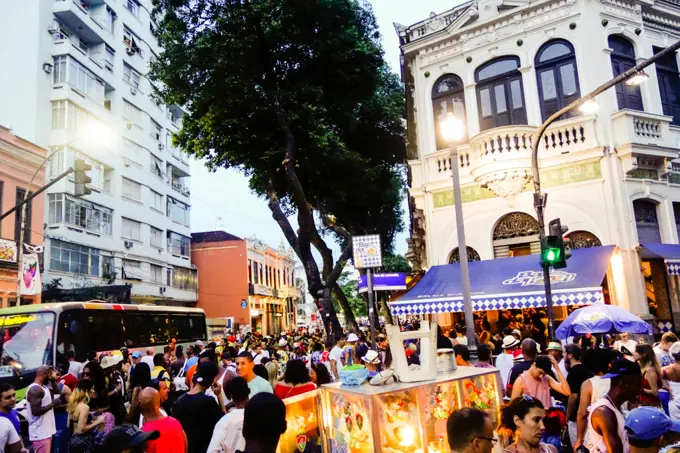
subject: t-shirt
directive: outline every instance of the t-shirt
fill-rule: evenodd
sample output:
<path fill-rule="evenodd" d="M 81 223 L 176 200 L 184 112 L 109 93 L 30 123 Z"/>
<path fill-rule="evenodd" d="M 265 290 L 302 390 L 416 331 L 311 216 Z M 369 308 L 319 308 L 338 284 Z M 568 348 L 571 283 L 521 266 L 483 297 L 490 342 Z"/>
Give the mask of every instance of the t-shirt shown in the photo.
<path fill-rule="evenodd" d="M 195 365 L 198 363 L 199 357 L 195 356 L 193 356 L 187 360 L 186 361 L 184 367 L 185 372 L 187 372 L 191 366 Z"/>
<path fill-rule="evenodd" d="M 176 419 L 172 417 L 165 417 L 165 418 L 153 421 L 146 422 L 142 428 L 142 431 L 149 432 L 156 430 L 160 432 L 160 437 L 155 440 L 151 440 L 147 442 L 146 453 L 185 453 L 186 438 L 180 422 Z"/>
<path fill-rule="evenodd" d="M 281 399 L 291 397 L 305 393 L 316 389 L 316 385 L 314 383 L 310 382 L 302 385 L 293 386 L 289 384 L 283 383 L 277 384 L 275 389 L 274 394 Z"/>
<path fill-rule="evenodd" d="M 147 356 L 149 355 L 145 356 L 141 359 L 141 362 L 145 363 L 150 367 L 148 368 L 153 369 L 155 365 L 154 366 L 153 360 L 153 356 Z"/>
<path fill-rule="evenodd" d="M 151 371 L 151 375 L 152 379 L 157 379 L 161 373 L 162 372 L 163 372 L 162 377 L 164 379 L 170 379 L 170 377 L 166 369 L 162 366 L 155 366 Z"/>
<path fill-rule="evenodd" d="M 341 358 L 343 353 L 343 349 L 336 345 L 337 346 L 334 346 L 329 354 L 329 361 L 331 362 L 335 360 L 336 361 L 336 365 L 338 370 L 342 368 L 342 363 Z"/>
<path fill-rule="evenodd" d="M 515 381 L 519 376 L 530 368 L 534 362 L 533 360 L 524 360 L 514 365 L 509 374 L 507 381 L 507 385 L 508 393 L 511 393 L 513 384 L 515 383 Z"/>
<path fill-rule="evenodd" d="M 661 346 L 654 347 L 654 351 L 657 359 L 663 368 L 664 366 L 672 365 L 675 361 L 668 351 L 664 350 Z"/>
<path fill-rule="evenodd" d="M 0 451 L 5 451 L 6 446 L 15 444 L 20 441 L 19 435 L 9 419 L 0 416 Z"/>
<path fill-rule="evenodd" d="M 263 392 L 268 393 L 273 393 L 273 389 L 268 381 L 259 376 L 255 376 L 255 378 L 248 382 L 248 386 L 250 390 L 249 398 L 252 398 L 255 394 Z"/>
<path fill-rule="evenodd" d="M 222 417 L 215 427 L 207 452 L 210 453 L 233 453 L 237 450 L 245 448 L 245 440 L 242 434 L 244 419 L 244 409 L 235 408 L 231 411 Z"/>
<path fill-rule="evenodd" d="M 193 381 L 194 374 L 196 373 L 198 364 L 196 363 L 187 370 L 186 375 L 186 382 L 189 387 Z"/>
<path fill-rule="evenodd" d="M 67 374 L 70 374 L 77 378 L 79 378 L 84 366 L 81 362 L 74 361 L 70 361 L 68 370 Z"/>
<path fill-rule="evenodd" d="M 9 413 L 0 412 L 0 417 L 2 417 L 8 419 L 12 424 L 16 430 L 17 434 L 21 432 L 20 426 L 20 422 L 19 418 L 18 413 L 15 409 L 11 409 Z"/>
<path fill-rule="evenodd" d="M 186 435 L 188 442 L 188 453 L 205 453 L 210 442 L 214 428 L 223 415 L 218 405 L 213 398 L 202 393 L 192 394 L 187 393 L 179 398 L 173 409 L 173 415 L 180 423 Z"/>
<path fill-rule="evenodd" d="M 586 366 L 582 364 L 579 364 L 571 367 L 568 377 L 566 379 L 569 386 L 571 390 L 572 395 L 577 394 L 580 398 L 580 390 L 583 383 L 584 382 L 594 376 Z M 574 410 L 568 420 L 576 422 L 577 417 L 577 410 Z M 577 399 L 577 407 L 579 399 Z"/>
<path fill-rule="evenodd" d="M 144 419 L 143 414 L 140 413 L 138 427 L 141 429 L 143 427 L 145 419 L 144 421 Z M 160 410 L 160 412 L 162 415 L 167 417 L 167 414 L 165 410 L 161 407 Z"/>

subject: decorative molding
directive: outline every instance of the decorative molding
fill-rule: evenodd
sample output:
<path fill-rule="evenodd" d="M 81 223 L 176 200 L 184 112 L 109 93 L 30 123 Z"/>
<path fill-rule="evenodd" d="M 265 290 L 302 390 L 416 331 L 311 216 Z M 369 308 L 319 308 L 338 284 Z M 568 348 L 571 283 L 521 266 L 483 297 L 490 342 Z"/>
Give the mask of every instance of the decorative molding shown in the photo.
<path fill-rule="evenodd" d="M 555 187 L 583 182 L 602 178 L 600 162 L 599 158 L 574 164 L 543 170 L 541 174 L 541 187 L 546 188 Z M 484 188 L 476 184 L 470 184 L 461 186 L 461 197 L 463 203 L 479 201 L 497 197 L 490 189 Z M 432 192 L 434 209 L 454 205 L 453 191 L 449 189 L 447 190 Z M 524 190 L 533 190 L 532 186 L 526 185 Z"/>
<path fill-rule="evenodd" d="M 632 21 L 636 23 L 641 23 L 642 19 L 641 14 L 642 10 L 640 4 L 634 3 L 630 3 L 620 0 L 599 0 L 602 5 L 603 12 L 608 14 L 614 17 Z"/>
<path fill-rule="evenodd" d="M 680 28 L 680 20 L 673 19 L 668 17 L 664 17 L 659 15 L 648 12 L 642 12 L 642 20 L 645 25 L 648 25 L 657 29 L 669 32 L 675 35 L 677 35 Z"/>

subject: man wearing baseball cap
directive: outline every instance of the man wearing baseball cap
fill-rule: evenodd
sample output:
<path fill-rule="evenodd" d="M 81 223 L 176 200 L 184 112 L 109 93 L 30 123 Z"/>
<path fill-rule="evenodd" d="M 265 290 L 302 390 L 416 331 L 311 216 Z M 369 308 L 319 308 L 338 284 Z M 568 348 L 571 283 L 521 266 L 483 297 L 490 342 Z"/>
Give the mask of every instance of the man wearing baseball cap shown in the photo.
<path fill-rule="evenodd" d="M 102 446 L 103 453 L 142 453 L 146 451 L 146 447 L 147 441 L 158 439 L 160 435 L 159 431 L 144 432 L 140 430 L 135 426 L 130 424 L 125 424 L 115 427 L 108 433 L 104 439 Z"/>
<path fill-rule="evenodd" d="M 642 382 L 641 370 L 638 364 L 624 359 L 617 359 L 612 364 L 607 374 L 602 377 L 611 379 L 611 386 L 609 392 L 602 398 L 590 407 L 585 436 L 584 445 L 591 453 L 626 453 L 630 451 L 628 437 L 625 427 L 626 422 L 620 408 L 623 403 L 635 401 L 636 397 L 640 390 Z"/>
<path fill-rule="evenodd" d="M 664 435 L 670 432 L 680 433 L 680 421 L 674 421 L 658 408 L 648 406 L 644 406 L 632 410 L 625 419 L 625 429 L 628 435 L 630 446 L 630 453 L 657 453 L 662 445 Z"/>

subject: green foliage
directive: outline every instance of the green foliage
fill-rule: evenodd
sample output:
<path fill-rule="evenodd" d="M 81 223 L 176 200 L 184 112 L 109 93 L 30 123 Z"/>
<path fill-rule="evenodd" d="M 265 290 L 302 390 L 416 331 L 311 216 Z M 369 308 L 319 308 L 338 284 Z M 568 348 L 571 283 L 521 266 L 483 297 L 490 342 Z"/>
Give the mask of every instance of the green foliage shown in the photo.
<path fill-rule="evenodd" d="M 354 316 L 368 316 L 368 309 L 367 304 L 362 296 L 358 293 L 358 280 L 354 279 L 352 273 L 346 270 L 342 272 L 342 274 L 338 281 L 340 287 L 346 298 Z M 339 302 L 335 296 L 332 296 L 332 302 L 337 312 L 338 311 L 344 312 Z"/>
<path fill-rule="evenodd" d="M 246 1 L 216 0 L 157 0 L 155 12 L 159 23 L 159 41 L 165 50 L 152 67 L 151 77 L 161 88 L 160 93 L 169 104 L 185 105 L 189 110 L 174 141 L 190 154 L 203 159 L 210 168 L 238 168 L 250 177 L 251 187 L 262 196 L 266 195 L 268 182 L 273 179 L 277 194 L 287 214 L 292 214 L 299 207 L 291 194 L 293 188 L 282 167 L 285 158 L 286 134 L 280 125 L 282 115 L 290 126 L 295 155 L 295 171 L 310 205 L 320 213 L 334 215 L 338 224 L 353 234 L 380 233 L 385 243 L 391 245 L 395 234 L 404 228 L 399 204 L 404 186 L 403 164 L 405 156 L 402 119 L 404 112 L 403 89 L 398 79 L 385 65 L 374 16 L 368 3 L 352 0 L 260 0 Z"/>
<path fill-rule="evenodd" d="M 383 259 L 383 271 L 389 273 L 403 272 L 404 273 L 409 274 L 413 271 L 409 263 L 403 255 L 384 254 Z"/>

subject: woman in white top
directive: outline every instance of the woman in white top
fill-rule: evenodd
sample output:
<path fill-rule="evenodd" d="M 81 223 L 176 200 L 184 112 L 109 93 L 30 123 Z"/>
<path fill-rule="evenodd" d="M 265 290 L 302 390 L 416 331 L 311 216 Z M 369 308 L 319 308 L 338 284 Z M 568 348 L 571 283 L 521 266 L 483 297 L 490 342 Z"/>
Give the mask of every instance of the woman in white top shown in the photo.
<path fill-rule="evenodd" d="M 676 362 L 663 368 L 662 373 L 663 380 L 667 380 L 671 390 L 672 399 L 669 404 L 669 412 L 672 419 L 676 420 L 680 420 L 680 342 L 676 342 L 670 347 L 669 352 Z"/>
<path fill-rule="evenodd" d="M 214 428 L 213 435 L 208 448 L 207 453 L 234 453 L 245 448 L 245 440 L 242 433 L 244 418 L 244 408 L 249 399 L 250 390 L 246 381 L 240 377 L 235 377 L 227 382 L 225 392 L 228 398 L 234 402 L 234 408 L 221 418 Z"/>

